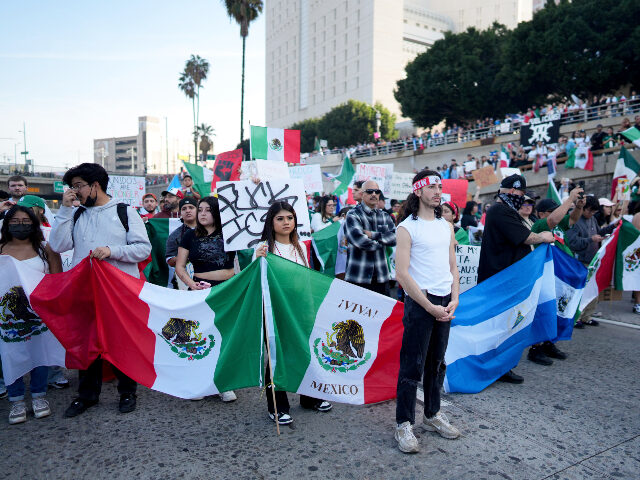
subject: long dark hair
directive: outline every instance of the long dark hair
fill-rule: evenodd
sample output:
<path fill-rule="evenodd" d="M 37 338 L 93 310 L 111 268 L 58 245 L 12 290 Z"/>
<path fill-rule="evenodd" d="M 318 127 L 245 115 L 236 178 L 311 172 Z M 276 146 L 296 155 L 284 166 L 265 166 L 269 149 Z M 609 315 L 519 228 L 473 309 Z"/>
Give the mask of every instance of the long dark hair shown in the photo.
<path fill-rule="evenodd" d="M 0 253 L 4 246 L 14 239 L 9 230 L 9 226 L 10 220 L 14 217 L 17 212 L 23 212 L 27 214 L 32 222 L 32 231 L 28 238 L 34 250 L 43 261 L 48 262 L 47 254 L 42 245 L 44 241 L 44 237 L 40 227 L 40 221 L 31 208 L 16 205 L 9 209 L 6 213 L 2 227 L 0 231 Z"/>
<path fill-rule="evenodd" d="M 414 193 L 410 193 L 406 200 L 404 209 L 401 216 L 401 221 L 411 216 L 413 220 L 417 220 L 420 198 Z M 440 178 L 442 177 L 438 172 L 431 170 L 427 170 L 425 169 L 416 174 L 412 181 L 413 184 L 420 180 L 429 176 L 436 176 Z M 442 206 L 437 206 L 434 210 L 436 218 L 441 218 L 442 214 Z"/>
<path fill-rule="evenodd" d="M 212 196 L 208 196 L 201 199 L 198 203 L 198 208 L 202 203 L 206 203 L 210 206 L 210 210 L 213 218 L 214 226 L 214 232 L 221 233 L 221 219 L 220 214 L 219 203 L 217 198 Z M 208 233 L 205 227 L 201 224 L 199 219 L 199 215 L 197 213 L 196 218 L 196 224 L 195 233 L 196 237 L 206 237 Z"/>
<path fill-rule="evenodd" d="M 463 215 L 472 215 L 473 208 L 479 205 L 474 201 L 468 201 L 465 206 L 464 210 L 463 211 Z"/>
<path fill-rule="evenodd" d="M 261 241 L 266 241 L 269 252 L 273 253 L 275 244 L 275 231 L 273 226 L 275 217 L 280 211 L 284 210 L 293 214 L 294 226 L 288 237 L 291 243 L 304 261 L 307 266 L 307 261 L 306 256 L 300 244 L 297 229 L 297 216 L 293 207 L 288 203 L 284 201 L 275 201 L 267 211 L 263 231 L 261 237 Z"/>
<path fill-rule="evenodd" d="M 319 212 L 321 215 L 323 221 L 325 220 L 326 216 L 326 208 L 329 201 L 335 201 L 335 198 L 329 195 L 326 195 L 321 198 L 319 205 Z M 334 214 L 335 216 L 335 211 Z"/>

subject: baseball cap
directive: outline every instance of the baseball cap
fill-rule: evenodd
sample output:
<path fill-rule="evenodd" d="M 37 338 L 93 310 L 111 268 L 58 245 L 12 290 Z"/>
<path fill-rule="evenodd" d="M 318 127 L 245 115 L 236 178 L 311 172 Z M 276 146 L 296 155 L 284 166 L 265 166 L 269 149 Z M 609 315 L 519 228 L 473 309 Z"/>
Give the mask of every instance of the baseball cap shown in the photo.
<path fill-rule="evenodd" d="M 598 201 L 601 207 L 602 206 L 610 206 L 610 207 L 615 205 L 615 203 L 608 199 L 603 197 L 604 198 L 599 198 Z"/>
<path fill-rule="evenodd" d="M 157 198 L 155 194 L 151 193 L 147 193 L 142 196 L 143 200 L 148 197 L 152 197 L 153 199 L 157 201 Z"/>
<path fill-rule="evenodd" d="M 183 193 L 179 188 L 175 187 L 161 193 L 162 196 L 166 196 L 167 194 L 171 194 L 176 196 L 181 199 L 184 198 L 184 194 Z"/>
<path fill-rule="evenodd" d="M 196 207 L 197 209 L 197 200 L 193 197 L 188 196 L 181 199 L 179 203 L 179 210 L 181 210 L 184 205 L 192 205 Z"/>
<path fill-rule="evenodd" d="M 43 199 L 37 196 L 33 195 L 25 195 L 18 200 L 17 205 L 29 208 L 35 206 L 45 209 L 45 203 Z"/>
<path fill-rule="evenodd" d="M 511 189 L 511 188 L 520 190 L 525 191 L 526 187 L 526 180 L 522 175 L 514 174 L 505 178 L 501 181 L 500 188 Z"/>
<path fill-rule="evenodd" d="M 552 199 L 546 198 L 541 200 L 540 200 L 537 205 L 536 210 L 539 212 L 551 212 L 553 211 L 560 206 L 557 202 Z"/>

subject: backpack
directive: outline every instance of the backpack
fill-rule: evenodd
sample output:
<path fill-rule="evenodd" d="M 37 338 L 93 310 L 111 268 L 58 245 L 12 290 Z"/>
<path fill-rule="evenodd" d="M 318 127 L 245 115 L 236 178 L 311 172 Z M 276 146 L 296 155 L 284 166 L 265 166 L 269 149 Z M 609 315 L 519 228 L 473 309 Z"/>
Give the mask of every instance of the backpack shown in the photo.
<path fill-rule="evenodd" d="M 128 215 L 127 208 L 129 204 L 121 203 L 117 203 L 117 214 L 125 230 L 125 232 L 129 232 Z M 73 222 L 74 226 L 78 219 L 86 209 L 86 207 L 80 206 L 74 213 L 73 218 Z"/>

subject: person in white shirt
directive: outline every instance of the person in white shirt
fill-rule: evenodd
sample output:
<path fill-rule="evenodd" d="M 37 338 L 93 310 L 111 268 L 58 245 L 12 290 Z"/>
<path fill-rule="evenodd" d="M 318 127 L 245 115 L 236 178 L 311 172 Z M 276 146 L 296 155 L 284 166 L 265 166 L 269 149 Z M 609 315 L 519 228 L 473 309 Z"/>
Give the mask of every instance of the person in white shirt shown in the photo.
<path fill-rule="evenodd" d="M 335 197 L 329 196 L 323 196 L 320 201 L 320 211 L 313 214 L 311 220 L 311 226 L 312 232 L 318 232 L 329 226 L 340 218 L 335 215 L 336 203 Z"/>
<path fill-rule="evenodd" d="M 423 170 L 413 178 L 413 193 L 409 195 L 405 209 L 406 219 L 399 224 L 397 230 L 396 276 L 406 293 L 403 321 L 404 330 L 400 355 L 400 365 L 397 388 L 396 421 L 395 438 L 401 451 L 405 453 L 419 452 L 418 442 L 411 429 L 415 421 L 415 410 L 417 385 L 422 379 L 424 392 L 424 414 L 422 425 L 425 430 L 438 432 L 443 438 L 454 439 L 459 437 L 460 433 L 440 410 L 440 381 L 445 369 L 444 358 L 448 342 L 451 321 L 459 302 L 459 275 L 456 261 L 454 227 L 442 217 L 441 197 L 442 193 L 441 177 L 435 171 Z"/>

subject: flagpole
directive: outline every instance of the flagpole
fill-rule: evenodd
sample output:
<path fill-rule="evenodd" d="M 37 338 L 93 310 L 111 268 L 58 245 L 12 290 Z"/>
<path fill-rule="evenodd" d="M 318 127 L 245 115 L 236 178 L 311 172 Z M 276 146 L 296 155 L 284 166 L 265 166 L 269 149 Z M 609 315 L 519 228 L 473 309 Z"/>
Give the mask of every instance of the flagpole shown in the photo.
<path fill-rule="evenodd" d="M 266 321 L 264 302 L 263 303 L 263 327 L 266 335 L 265 340 L 266 338 L 267 362 L 270 375 L 271 389 L 271 393 L 274 407 L 274 411 L 276 427 L 277 435 L 280 436 L 279 423 L 278 413 L 276 399 L 275 394 L 275 390 L 274 377 L 272 368 L 269 342 L 268 331 Z M 268 384 L 264 387 L 267 388 Z"/>

